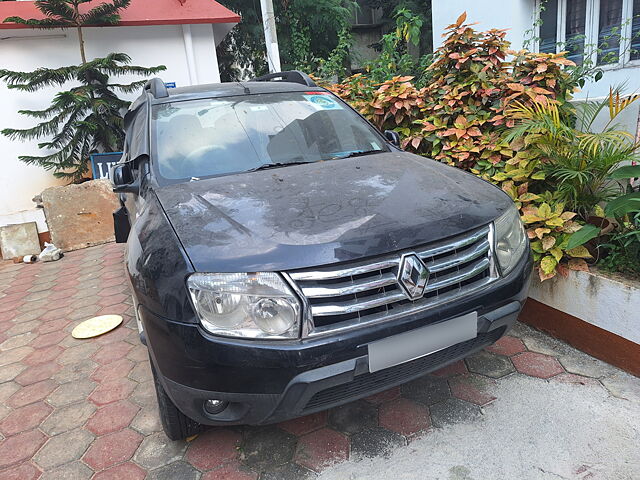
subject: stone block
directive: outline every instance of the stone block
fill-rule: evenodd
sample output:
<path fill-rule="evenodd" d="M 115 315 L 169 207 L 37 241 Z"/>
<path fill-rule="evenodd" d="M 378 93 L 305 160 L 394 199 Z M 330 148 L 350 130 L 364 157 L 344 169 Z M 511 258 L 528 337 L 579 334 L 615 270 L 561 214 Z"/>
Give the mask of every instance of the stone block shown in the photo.
<path fill-rule="evenodd" d="M 40 247 L 36 222 L 28 222 L 30 223 L 17 224 L 0 227 L 0 245 L 2 258 L 7 259 L 12 259 L 18 257 L 23 257 L 27 255 L 37 255 L 41 251 Z"/>
<path fill-rule="evenodd" d="M 41 196 L 46 218 L 50 231 L 52 243 L 65 251 L 69 251 L 109 242 L 114 241 L 114 233 L 112 212 L 120 207 L 118 198 L 112 191 L 111 183 L 107 180 L 94 180 L 85 183 L 74 185 L 50 187 L 43 191 Z"/>

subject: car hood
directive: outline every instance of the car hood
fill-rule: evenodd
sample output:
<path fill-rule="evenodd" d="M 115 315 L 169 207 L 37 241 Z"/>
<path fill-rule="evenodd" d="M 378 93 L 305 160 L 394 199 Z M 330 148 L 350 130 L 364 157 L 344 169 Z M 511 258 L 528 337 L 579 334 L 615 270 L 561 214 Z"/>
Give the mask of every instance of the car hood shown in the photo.
<path fill-rule="evenodd" d="M 419 156 L 402 152 L 390 152 L 359 157 L 245 173 L 171 185 L 155 191 L 195 270 L 203 272 L 281 271 L 351 260 L 413 247 L 452 236 L 489 223 L 506 210 L 512 201 L 502 191 L 472 175 Z"/>

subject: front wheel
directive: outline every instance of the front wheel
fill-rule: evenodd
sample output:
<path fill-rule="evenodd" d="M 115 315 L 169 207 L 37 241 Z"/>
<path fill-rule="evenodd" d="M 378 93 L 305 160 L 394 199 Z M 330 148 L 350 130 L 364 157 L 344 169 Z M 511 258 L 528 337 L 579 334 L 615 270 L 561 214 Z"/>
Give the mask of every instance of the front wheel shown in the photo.
<path fill-rule="evenodd" d="M 190 437 L 203 431 L 205 427 L 201 424 L 184 415 L 175 405 L 167 394 L 159 379 L 153 363 L 150 358 L 151 371 L 152 370 L 157 397 L 160 417 L 163 429 L 168 438 L 172 440 L 179 440 Z"/>

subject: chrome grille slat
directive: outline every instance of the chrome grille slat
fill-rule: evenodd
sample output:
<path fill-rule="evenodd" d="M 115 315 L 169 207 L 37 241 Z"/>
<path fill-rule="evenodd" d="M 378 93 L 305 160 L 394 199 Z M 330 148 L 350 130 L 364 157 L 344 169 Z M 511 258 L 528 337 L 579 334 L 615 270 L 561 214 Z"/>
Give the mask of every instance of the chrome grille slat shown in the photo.
<path fill-rule="evenodd" d="M 477 258 L 482 255 L 487 253 L 490 247 L 488 240 L 484 240 L 484 241 L 475 245 L 471 250 L 460 253 L 456 253 L 442 260 L 428 261 L 424 263 L 431 272 L 440 272 L 467 262 Z"/>
<path fill-rule="evenodd" d="M 378 307 L 406 299 L 404 293 L 398 292 L 399 293 L 390 294 L 384 293 L 370 296 L 360 300 L 353 300 L 339 304 L 330 305 L 312 306 L 312 316 L 326 316 L 353 313 L 372 308 Z"/>
<path fill-rule="evenodd" d="M 307 298 L 320 298 L 340 296 L 368 291 L 374 289 L 388 286 L 396 284 L 396 276 L 391 273 L 387 273 L 370 279 L 369 278 L 336 284 L 328 287 L 320 286 L 303 287 L 302 291 Z"/>
<path fill-rule="evenodd" d="M 375 258 L 347 263 L 285 273 L 298 291 L 304 297 L 309 315 L 304 332 L 305 336 L 325 335 L 418 313 L 483 289 L 498 278 L 493 252 L 493 226 L 489 225 L 471 232 L 411 250 L 400 251 Z M 398 280 L 401 258 L 414 254 L 420 257 L 431 273 L 422 297 L 412 300 Z"/>

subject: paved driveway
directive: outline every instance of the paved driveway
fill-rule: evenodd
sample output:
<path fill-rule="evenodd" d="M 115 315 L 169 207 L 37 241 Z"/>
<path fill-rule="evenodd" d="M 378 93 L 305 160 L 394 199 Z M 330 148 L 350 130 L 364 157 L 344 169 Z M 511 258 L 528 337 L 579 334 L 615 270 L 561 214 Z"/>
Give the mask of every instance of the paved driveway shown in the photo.
<path fill-rule="evenodd" d="M 640 479 L 640 380 L 524 326 L 519 325 L 494 347 L 414 382 L 337 409 L 273 426 L 213 429 L 188 442 L 169 442 L 161 431 L 156 410 L 156 402 L 145 348 L 139 343 L 122 265 L 122 246 L 111 244 L 70 253 L 57 263 L 28 265 L 0 264 L 0 479 L 163 479 L 297 479 L 319 477 L 334 480 L 382 478 L 404 479 L 575 478 Z M 86 318 L 105 313 L 123 314 L 126 324 L 100 338 L 80 341 L 69 336 L 73 327 Z"/>

